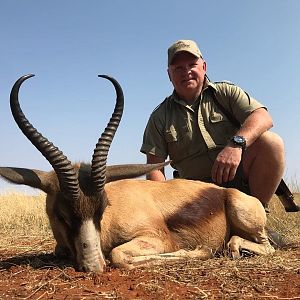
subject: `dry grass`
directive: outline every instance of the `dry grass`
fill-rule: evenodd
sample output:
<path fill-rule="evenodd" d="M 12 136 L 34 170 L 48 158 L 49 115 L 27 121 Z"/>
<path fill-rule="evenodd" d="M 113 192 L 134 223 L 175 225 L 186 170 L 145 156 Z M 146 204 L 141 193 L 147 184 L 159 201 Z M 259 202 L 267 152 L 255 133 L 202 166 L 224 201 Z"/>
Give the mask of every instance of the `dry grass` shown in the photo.
<path fill-rule="evenodd" d="M 0 205 L 1 209 L 0 214 L 0 231 L 1 235 L 7 234 L 8 236 L 21 235 L 30 235 L 28 236 L 37 235 L 45 235 L 49 234 L 51 230 L 45 210 L 45 199 L 46 195 L 42 192 L 38 195 L 30 195 L 17 193 L 13 192 L 8 193 L 0 195 Z"/>
<path fill-rule="evenodd" d="M 300 242 L 300 212 L 294 213 L 286 213 L 278 198 L 274 196 L 270 203 L 270 211 L 271 211 L 268 215 L 268 227 L 276 231 L 285 237 L 286 241 L 291 243 L 296 242 L 296 243 Z M 294 193 L 295 197 L 296 203 L 300 205 L 300 193 Z"/>
<path fill-rule="evenodd" d="M 265 298 L 278 299 L 277 297 L 270 297 L 269 292 L 276 293 L 280 288 L 277 286 L 273 276 L 281 276 L 280 274 L 290 278 L 289 275 L 299 274 L 299 258 L 295 257 L 295 254 L 288 250 L 284 251 L 277 251 L 273 256 L 257 256 L 251 257 L 245 260 L 233 260 L 227 257 L 223 257 L 216 259 L 203 261 L 195 259 L 187 260 L 183 262 L 172 263 L 161 266 L 156 266 L 148 269 L 148 271 L 157 274 L 152 282 L 144 282 L 144 287 L 150 289 L 156 289 L 161 288 L 160 282 L 167 279 L 177 284 L 185 284 L 189 291 L 194 293 L 194 297 L 188 298 L 189 299 L 242 299 Z M 278 298 L 281 299 L 300 299 L 298 298 Z M 253 297 L 254 292 L 258 295 Z M 263 294 L 261 297 L 257 296 Z"/>

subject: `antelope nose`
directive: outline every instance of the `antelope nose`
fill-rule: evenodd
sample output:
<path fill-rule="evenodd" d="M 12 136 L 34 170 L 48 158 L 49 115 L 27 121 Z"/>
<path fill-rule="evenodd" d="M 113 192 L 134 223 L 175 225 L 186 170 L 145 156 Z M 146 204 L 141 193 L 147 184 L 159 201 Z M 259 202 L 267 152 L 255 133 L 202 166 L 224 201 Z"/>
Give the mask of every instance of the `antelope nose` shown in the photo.
<path fill-rule="evenodd" d="M 100 263 L 99 264 L 89 265 L 83 265 L 78 267 L 78 271 L 85 272 L 92 272 L 103 273 L 105 268 L 105 263 L 104 265 Z"/>

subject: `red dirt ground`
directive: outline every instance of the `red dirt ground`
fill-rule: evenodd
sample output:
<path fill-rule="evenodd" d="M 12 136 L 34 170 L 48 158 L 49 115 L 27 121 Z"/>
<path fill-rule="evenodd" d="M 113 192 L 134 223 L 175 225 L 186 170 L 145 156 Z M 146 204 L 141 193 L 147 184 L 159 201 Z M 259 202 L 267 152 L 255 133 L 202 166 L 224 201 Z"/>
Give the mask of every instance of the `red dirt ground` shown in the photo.
<path fill-rule="evenodd" d="M 300 299 L 300 244 L 283 250 L 277 250 L 275 254 L 269 257 L 251 257 L 239 259 L 234 261 L 226 257 L 217 258 L 206 261 L 201 261 L 196 259 L 137 269 L 131 271 L 108 268 L 104 274 L 98 274 L 77 272 L 66 262 L 60 261 L 54 257 L 51 251 L 54 247 L 54 242 L 51 238 L 36 240 L 31 240 L 27 237 L 10 244 L 5 250 L 2 246 L 0 252 L 0 299 L 147 299 L 283 299 Z"/>

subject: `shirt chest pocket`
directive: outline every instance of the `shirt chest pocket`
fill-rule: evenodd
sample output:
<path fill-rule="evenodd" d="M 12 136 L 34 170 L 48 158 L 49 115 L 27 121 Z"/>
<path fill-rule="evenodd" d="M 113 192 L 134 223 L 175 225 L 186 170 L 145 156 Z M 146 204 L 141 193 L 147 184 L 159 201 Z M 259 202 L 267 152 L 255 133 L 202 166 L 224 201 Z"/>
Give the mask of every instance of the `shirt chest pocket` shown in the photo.
<path fill-rule="evenodd" d="M 237 130 L 228 118 L 221 113 L 217 111 L 212 111 L 214 112 L 210 112 L 209 118 L 210 128 L 209 132 L 214 141 L 217 145 L 226 145 L 228 141 L 228 139 L 232 137 L 231 136 L 235 134 L 236 130 Z"/>
<path fill-rule="evenodd" d="M 179 127 L 181 128 L 176 128 L 173 126 L 171 127 L 165 131 L 165 139 L 167 143 L 168 151 L 171 160 L 177 161 L 182 159 L 189 154 L 189 146 L 191 141 L 192 135 L 191 131 L 189 130 L 187 126 Z"/>
<path fill-rule="evenodd" d="M 228 119 L 223 115 L 219 112 L 215 111 L 211 111 L 213 112 L 210 112 L 209 119 L 212 124 L 213 124 L 225 121 L 228 122 Z"/>

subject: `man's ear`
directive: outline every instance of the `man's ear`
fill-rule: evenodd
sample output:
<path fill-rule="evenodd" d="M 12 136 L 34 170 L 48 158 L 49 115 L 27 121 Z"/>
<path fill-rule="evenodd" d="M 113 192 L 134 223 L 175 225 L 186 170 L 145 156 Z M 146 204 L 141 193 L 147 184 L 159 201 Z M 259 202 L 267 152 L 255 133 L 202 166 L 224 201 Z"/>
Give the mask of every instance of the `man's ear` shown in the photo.
<path fill-rule="evenodd" d="M 206 61 L 203 60 L 203 70 L 206 71 Z"/>

